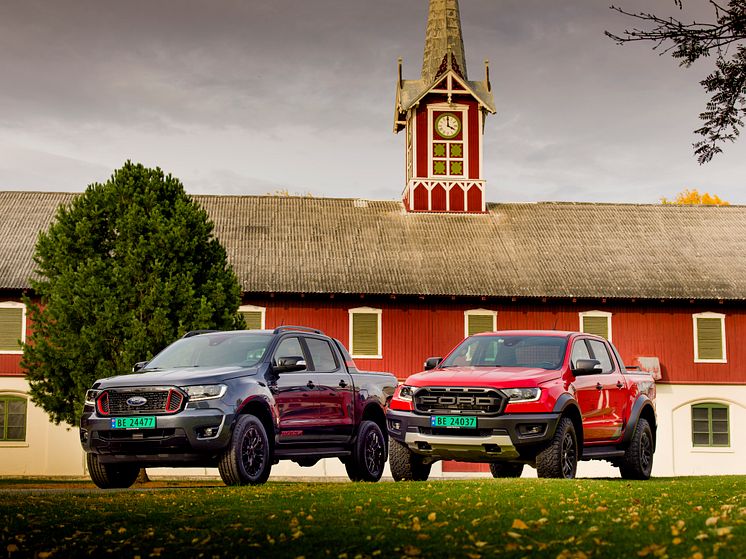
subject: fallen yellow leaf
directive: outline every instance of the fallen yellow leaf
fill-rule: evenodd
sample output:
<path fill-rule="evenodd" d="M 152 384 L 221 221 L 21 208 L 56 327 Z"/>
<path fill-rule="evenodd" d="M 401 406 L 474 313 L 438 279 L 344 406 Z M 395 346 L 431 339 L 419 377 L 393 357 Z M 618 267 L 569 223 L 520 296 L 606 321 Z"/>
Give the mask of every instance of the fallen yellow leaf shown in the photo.
<path fill-rule="evenodd" d="M 519 519 L 515 519 L 512 524 L 511 528 L 514 529 L 525 530 L 529 528 L 527 524 L 523 521 Z"/>

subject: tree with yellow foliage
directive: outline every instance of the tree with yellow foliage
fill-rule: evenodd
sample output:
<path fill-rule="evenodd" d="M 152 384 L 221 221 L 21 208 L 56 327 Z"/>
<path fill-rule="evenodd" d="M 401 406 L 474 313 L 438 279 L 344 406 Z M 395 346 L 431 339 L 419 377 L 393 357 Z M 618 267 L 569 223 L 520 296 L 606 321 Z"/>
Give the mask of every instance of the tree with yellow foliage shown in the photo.
<path fill-rule="evenodd" d="M 722 200 L 719 196 L 710 194 L 706 192 L 701 195 L 697 189 L 687 189 L 676 195 L 675 199 L 670 200 L 665 197 L 660 198 L 663 205 L 706 205 L 729 206 L 729 202 Z"/>

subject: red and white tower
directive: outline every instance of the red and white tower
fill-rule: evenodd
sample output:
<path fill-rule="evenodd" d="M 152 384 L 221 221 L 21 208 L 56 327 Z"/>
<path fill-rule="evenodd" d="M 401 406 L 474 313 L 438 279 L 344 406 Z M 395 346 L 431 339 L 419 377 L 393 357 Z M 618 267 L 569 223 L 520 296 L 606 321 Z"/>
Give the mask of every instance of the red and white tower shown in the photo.
<path fill-rule="evenodd" d="M 483 140 L 484 120 L 488 113 L 496 113 L 490 84 L 488 65 L 485 61 L 485 81 L 468 81 L 458 0 L 430 0 L 422 74 L 420 80 L 402 80 L 402 59 L 399 63 L 394 132 L 406 131 L 406 184 L 402 198 L 408 212 L 486 212 L 483 166 Z"/>

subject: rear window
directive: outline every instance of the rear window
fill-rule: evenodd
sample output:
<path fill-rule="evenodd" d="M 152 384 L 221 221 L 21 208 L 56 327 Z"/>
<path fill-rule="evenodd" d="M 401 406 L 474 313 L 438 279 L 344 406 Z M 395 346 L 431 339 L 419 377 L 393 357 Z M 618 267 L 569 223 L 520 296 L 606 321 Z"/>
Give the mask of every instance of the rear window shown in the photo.
<path fill-rule="evenodd" d="M 465 366 L 476 367 L 518 367 L 541 368 L 551 370 L 560 368 L 565 354 L 567 339 L 563 337 L 539 336 L 474 336 L 466 339 L 442 362 L 441 368 Z"/>

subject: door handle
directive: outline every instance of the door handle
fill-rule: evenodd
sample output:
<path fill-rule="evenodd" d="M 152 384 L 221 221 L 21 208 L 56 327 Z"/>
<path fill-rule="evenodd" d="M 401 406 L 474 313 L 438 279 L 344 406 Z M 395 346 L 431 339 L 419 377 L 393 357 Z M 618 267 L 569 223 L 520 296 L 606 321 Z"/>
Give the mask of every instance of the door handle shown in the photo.
<path fill-rule="evenodd" d="M 600 382 L 596 384 L 596 389 L 598 390 L 602 390 L 603 388 L 603 386 Z"/>
<path fill-rule="evenodd" d="M 348 385 L 347 384 L 343 379 L 339 381 L 339 387 L 344 388 Z"/>
<path fill-rule="evenodd" d="M 311 389 L 315 388 L 315 385 L 312 380 L 309 380 L 306 386 L 307 386 L 307 388 Z"/>
<path fill-rule="evenodd" d="M 616 385 L 618 389 L 620 389 L 624 388 L 624 384 L 620 381 L 618 381 Z"/>

